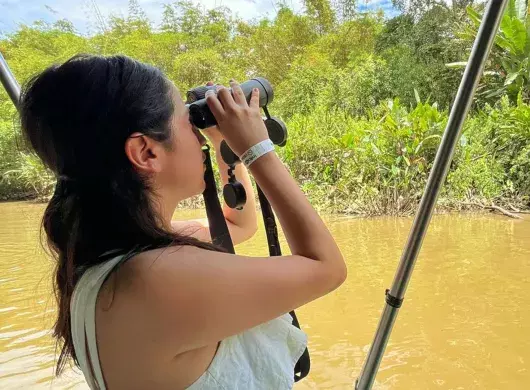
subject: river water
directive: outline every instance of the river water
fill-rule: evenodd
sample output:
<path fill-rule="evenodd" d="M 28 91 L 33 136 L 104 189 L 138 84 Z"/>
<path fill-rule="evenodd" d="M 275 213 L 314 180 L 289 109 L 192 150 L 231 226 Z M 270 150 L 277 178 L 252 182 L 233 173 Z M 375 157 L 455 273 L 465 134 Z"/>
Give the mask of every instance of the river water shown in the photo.
<path fill-rule="evenodd" d="M 530 286 L 530 219 L 521 221 L 493 215 L 442 215 L 434 217 L 379 372 L 375 389 L 527 389 L 530 382 L 530 306 L 528 302 Z M 360 371 L 376 328 L 383 305 L 385 288 L 389 287 L 412 222 L 411 218 L 387 218 L 357 219 L 327 216 L 326 221 L 347 259 L 349 276 L 344 285 L 333 293 L 297 310 L 303 328 L 309 336 L 309 347 L 312 359 L 312 372 L 296 389 L 351 389 Z M 52 378 L 56 353 L 50 333 L 54 318 L 54 301 L 51 290 L 52 261 L 46 256 L 39 243 L 39 225 L 44 205 L 22 203 L 0 203 L 0 389 L 46 389 L 87 388 L 79 372 L 70 369 L 62 378 Z M 240 254 L 263 255 L 267 253 L 264 232 L 261 228 L 254 238 L 236 248 Z M 180 211 L 175 214 L 176 219 L 203 217 L 202 211 Z"/>

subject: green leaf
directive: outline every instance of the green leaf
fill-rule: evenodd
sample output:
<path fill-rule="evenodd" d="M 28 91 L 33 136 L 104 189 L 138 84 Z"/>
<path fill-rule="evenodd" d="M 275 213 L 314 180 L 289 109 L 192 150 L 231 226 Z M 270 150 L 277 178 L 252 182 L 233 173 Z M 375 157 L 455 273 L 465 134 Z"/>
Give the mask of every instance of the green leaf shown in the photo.
<path fill-rule="evenodd" d="M 528 16 L 529 14 L 528 19 L 526 22 L 526 37 L 527 35 L 526 42 L 525 53 L 526 57 L 530 57 L 530 4 L 529 2 Z"/>
<path fill-rule="evenodd" d="M 467 62 L 454 62 L 452 63 L 447 63 L 445 66 L 449 68 L 462 68 L 467 66 Z"/>
<path fill-rule="evenodd" d="M 504 89 L 502 87 L 501 89 L 495 90 L 490 91 L 490 92 L 485 95 L 485 98 L 499 97 L 500 96 L 504 93 Z"/>
<path fill-rule="evenodd" d="M 371 144 L 373 152 L 377 155 L 381 155 L 381 151 L 380 150 L 375 144 L 375 143 L 372 142 Z"/>
<path fill-rule="evenodd" d="M 387 115 L 385 118 L 385 122 L 393 128 L 397 128 L 398 126 L 397 122 L 392 117 L 391 115 Z"/>
<path fill-rule="evenodd" d="M 506 8 L 505 15 L 510 16 L 508 17 L 512 18 L 517 16 L 516 7 L 516 0 L 509 0 L 508 4 Z"/>
<path fill-rule="evenodd" d="M 517 106 L 520 107 L 523 105 L 523 89 L 521 89 L 518 94 L 517 97 Z"/>
<path fill-rule="evenodd" d="M 471 5 L 467 7 L 467 11 L 468 15 L 472 21 L 476 24 L 477 28 L 481 23 L 481 17 L 477 11 L 471 6 Z"/>
<path fill-rule="evenodd" d="M 516 51 L 516 47 L 514 45 L 511 41 L 500 34 L 497 34 L 496 39 L 495 41 L 496 45 L 505 50 L 508 52 L 514 52 Z"/>
<path fill-rule="evenodd" d="M 354 143 L 354 134 L 350 133 L 348 133 L 343 136 L 341 140 L 344 147 L 350 148 L 353 147 Z"/>
<path fill-rule="evenodd" d="M 419 154 L 418 153 L 423 145 L 427 140 L 434 138 L 440 138 L 441 140 L 441 136 L 436 134 L 435 135 L 431 135 L 422 140 L 418 145 L 415 150 L 415 154 Z"/>
<path fill-rule="evenodd" d="M 521 71 L 513 73 L 507 75 L 504 85 L 505 86 L 507 86 L 513 83 L 520 75 Z"/>
<path fill-rule="evenodd" d="M 516 18 L 511 18 L 506 21 L 503 20 L 501 27 L 501 32 L 504 36 L 508 42 L 504 42 L 504 44 L 509 43 L 508 47 L 512 48 L 510 49 L 512 55 L 522 54 L 525 49 L 527 37 L 526 27 L 522 21 Z M 502 38 L 497 40 L 502 41 Z M 505 49 L 509 50 L 507 47 Z"/>
<path fill-rule="evenodd" d="M 501 63 L 504 69 L 507 73 L 512 73 L 516 72 L 520 70 L 520 68 L 512 59 L 508 57 L 505 57 L 501 59 Z"/>
<path fill-rule="evenodd" d="M 527 27 L 525 24 L 525 19 L 520 20 L 518 19 L 514 19 L 513 21 L 515 33 L 516 33 L 516 44 L 520 52 L 520 53 L 524 53 L 527 42 L 530 38 L 527 33 Z"/>
<path fill-rule="evenodd" d="M 518 19 L 522 21 L 525 21 L 527 16 L 528 11 L 527 10 L 528 6 L 526 5 L 527 0 L 515 0 L 515 12 Z"/>
<path fill-rule="evenodd" d="M 499 76 L 500 74 L 499 72 L 493 71 L 484 71 L 483 74 L 485 76 Z"/>
<path fill-rule="evenodd" d="M 414 88 L 415 99 L 416 99 L 417 104 L 421 104 L 421 99 L 418 92 L 416 88 Z"/>
<path fill-rule="evenodd" d="M 403 158 L 405 162 L 407 165 L 408 166 L 412 165 L 411 164 L 410 161 L 407 157 L 403 155 Z"/>

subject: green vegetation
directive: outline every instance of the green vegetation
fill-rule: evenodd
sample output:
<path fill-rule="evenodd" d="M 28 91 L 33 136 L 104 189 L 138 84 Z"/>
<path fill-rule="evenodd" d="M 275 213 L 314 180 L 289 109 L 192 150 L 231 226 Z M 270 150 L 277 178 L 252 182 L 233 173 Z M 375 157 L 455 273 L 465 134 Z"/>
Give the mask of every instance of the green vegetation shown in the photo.
<path fill-rule="evenodd" d="M 0 41 L 0 49 L 21 82 L 51 63 L 63 61 L 79 52 L 106 54 L 122 53 L 160 67 L 182 91 L 210 80 L 226 83 L 229 78 L 243 80 L 259 75 L 267 78 L 275 85 L 276 97 L 270 111 L 285 120 L 289 130 L 289 143 L 279 152 L 315 205 L 330 211 L 373 215 L 410 213 L 417 206 L 448 118 L 448 112 L 462 75 L 462 62 L 467 59 L 484 5 L 471 0 L 445 1 L 394 1 L 403 12 L 393 19 L 385 19 L 381 13 L 359 13 L 354 0 L 305 0 L 306 13 L 298 14 L 281 4 L 274 19 L 243 21 L 223 7 L 207 11 L 186 0 L 164 5 L 162 25 L 152 25 L 135 1 L 131 1 L 128 17 L 96 18 L 98 29 L 89 36 L 80 35 L 69 21 L 62 20 L 51 25 L 41 22 L 20 28 Z M 530 12 L 528 0 L 511 0 L 500 30 L 471 114 L 456 153 L 441 199 L 441 206 L 453 209 L 472 202 L 530 207 Z M 53 179 L 32 156 L 21 150 L 16 129 L 16 113 L 5 93 L 0 90 L 0 198 L 45 197 L 53 187 Z"/>

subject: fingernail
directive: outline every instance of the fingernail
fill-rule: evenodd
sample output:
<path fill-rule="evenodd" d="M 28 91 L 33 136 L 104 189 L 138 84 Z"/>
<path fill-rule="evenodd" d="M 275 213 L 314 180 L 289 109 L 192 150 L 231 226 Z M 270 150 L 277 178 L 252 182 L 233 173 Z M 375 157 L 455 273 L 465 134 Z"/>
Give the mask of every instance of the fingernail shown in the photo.
<path fill-rule="evenodd" d="M 258 88 L 253 88 L 253 92 L 258 92 Z"/>
<path fill-rule="evenodd" d="M 212 96 L 210 95 L 215 95 L 215 92 L 214 91 L 210 89 L 211 90 L 207 90 L 205 94 L 205 97 Z"/>
<path fill-rule="evenodd" d="M 223 88 L 225 87 L 221 85 L 217 85 L 216 87 L 216 91 L 218 92 Z"/>

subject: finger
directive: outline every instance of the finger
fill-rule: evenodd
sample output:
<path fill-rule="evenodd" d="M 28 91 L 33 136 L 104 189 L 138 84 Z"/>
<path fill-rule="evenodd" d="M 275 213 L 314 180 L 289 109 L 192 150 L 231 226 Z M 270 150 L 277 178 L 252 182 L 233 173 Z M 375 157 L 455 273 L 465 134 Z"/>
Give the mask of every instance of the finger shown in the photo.
<path fill-rule="evenodd" d="M 259 109 L 259 89 L 257 88 L 253 88 L 252 92 L 249 106 L 252 108 L 256 108 Z"/>
<path fill-rule="evenodd" d="M 240 86 L 237 82 L 233 81 L 230 84 L 232 91 L 232 93 L 234 100 L 237 104 L 242 106 L 247 107 L 248 105 L 243 92 Z"/>
<path fill-rule="evenodd" d="M 223 107 L 225 111 L 235 107 L 235 103 L 233 98 L 229 90 L 225 87 L 221 85 L 217 85 L 217 96 Z"/>
<path fill-rule="evenodd" d="M 212 113 L 218 122 L 222 117 L 225 113 L 222 105 L 217 96 L 213 90 L 208 90 L 205 94 L 206 102 Z"/>
<path fill-rule="evenodd" d="M 211 81 L 207 82 L 206 86 L 212 86 L 215 84 Z"/>

